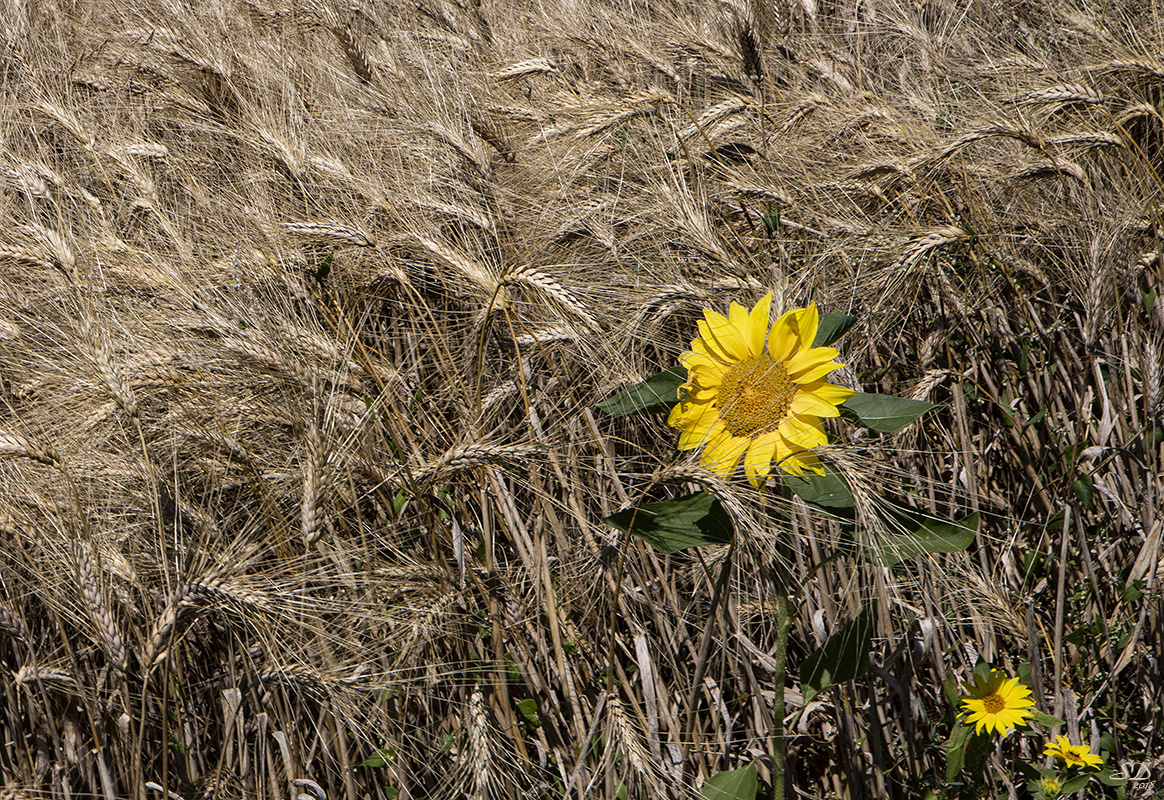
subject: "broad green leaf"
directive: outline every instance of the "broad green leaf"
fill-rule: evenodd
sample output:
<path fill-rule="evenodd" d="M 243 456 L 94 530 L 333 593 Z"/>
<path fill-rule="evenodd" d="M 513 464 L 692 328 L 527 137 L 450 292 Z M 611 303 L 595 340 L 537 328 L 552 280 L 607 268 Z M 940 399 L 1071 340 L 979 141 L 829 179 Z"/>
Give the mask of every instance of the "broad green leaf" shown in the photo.
<path fill-rule="evenodd" d="M 891 433 L 899 430 L 936 406 L 927 402 L 873 393 L 859 393 L 848 399 L 839 407 L 843 416 L 854 419 L 857 423 L 876 431 Z"/>
<path fill-rule="evenodd" d="M 1062 782 L 1060 797 L 1065 797 L 1069 796 L 1083 789 L 1091 779 L 1091 775 L 1083 774 Z"/>
<path fill-rule="evenodd" d="M 396 752 L 391 748 L 383 748 L 378 750 L 371 756 L 360 764 L 359 766 L 376 768 L 388 766 L 394 763 L 396 759 Z"/>
<path fill-rule="evenodd" d="M 923 517 L 906 518 L 908 524 L 920 524 L 911 532 L 903 534 L 889 534 L 879 537 L 866 552 L 868 560 L 880 566 L 893 566 L 908 558 L 925 553 L 941 553 L 962 551 L 972 543 L 979 526 L 979 515 L 975 512 L 956 522 Z"/>
<path fill-rule="evenodd" d="M 701 800 L 755 800 L 758 793 L 758 782 L 754 765 L 750 764 L 740 769 L 719 772 L 709 778 L 701 788 Z"/>
<path fill-rule="evenodd" d="M 817 695 L 836 685 L 864 674 L 868 670 L 872 630 L 872 607 L 867 607 L 838 633 L 831 636 L 824 644 L 805 659 L 800 668 L 801 691 L 806 705 Z"/>
<path fill-rule="evenodd" d="M 1016 759 L 1012 764 L 1012 768 L 1014 769 L 1024 777 L 1031 780 L 1037 780 L 1043 776 L 1044 772 L 1034 765 L 1021 759 Z M 1053 771 L 1047 770 L 1046 773 L 1054 774 Z"/>
<path fill-rule="evenodd" d="M 722 505 L 714 496 L 706 492 L 699 492 L 682 498 L 651 503 L 619 512 L 606 518 L 605 522 L 627 533 L 640 537 L 664 554 L 670 554 L 693 546 L 730 543 L 733 533 L 732 522 Z"/>
<path fill-rule="evenodd" d="M 1094 777 L 1102 783 L 1109 786 L 1116 787 L 1124 786 L 1127 782 L 1127 780 L 1115 776 L 1110 767 L 1105 766 L 1100 772 L 1094 773 Z"/>
<path fill-rule="evenodd" d="M 818 328 L 812 347 L 821 347 L 831 345 L 847 332 L 856 322 L 856 318 L 851 316 L 826 312 L 821 312 L 819 316 Z"/>
<path fill-rule="evenodd" d="M 542 722 L 538 714 L 536 700 L 530 698 L 526 698 L 517 703 L 517 710 L 523 724 L 528 731 L 535 730 L 541 726 Z"/>
<path fill-rule="evenodd" d="M 804 476 L 784 475 L 783 480 L 790 490 L 810 504 L 829 509 L 845 509 L 854 507 L 854 499 L 848 488 L 835 469 L 827 463 L 822 465 L 826 474 L 822 476 L 806 470 Z"/>
<path fill-rule="evenodd" d="M 951 674 L 943 684 L 943 693 L 948 703 L 955 708 L 959 708 L 961 692 L 957 679 Z"/>
<path fill-rule="evenodd" d="M 987 733 L 971 735 L 966 747 L 965 765 L 968 772 L 971 776 L 977 776 L 980 772 L 984 761 L 989 754 L 993 752 L 994 746 L 993 738 Z"/>
<path fill-rule="evenodd" d="M 1088 510 L 1095 511 L 1096 509 L 1094 501 L 1094 482 L 1090 475 L 1082 475 L 1072 482 L 1072 489 L 1076 497 Z"/>
<path fill-rule="evenodd" d="M 1030 721 L 1041 725 L 1048 728 L 1053 728 L 1065 724 L 1065 721 L 1039 711 L 1033 707 L 1028 709 L 1030 716 Z"/>
<path fill-rule="evenodd" d="M 685 367 L 678 365 L 669 368 L 623 390 L 611 397 L 597 404 L 598 408 L 614 416 L 620 416 L 638 413 L 654 413 L 668 410 L 678 403 L 678 389 L 687 379 L 687 372 Z"/>
<path fill-rule="evenodd" d="M 951 782 L 963 768 L 965 761 L 965 746 L 974 729 L 959 720 L 955 722 L 948 741 L 942 746 L 946 753 L 947 765 L 947 782 Z"/>

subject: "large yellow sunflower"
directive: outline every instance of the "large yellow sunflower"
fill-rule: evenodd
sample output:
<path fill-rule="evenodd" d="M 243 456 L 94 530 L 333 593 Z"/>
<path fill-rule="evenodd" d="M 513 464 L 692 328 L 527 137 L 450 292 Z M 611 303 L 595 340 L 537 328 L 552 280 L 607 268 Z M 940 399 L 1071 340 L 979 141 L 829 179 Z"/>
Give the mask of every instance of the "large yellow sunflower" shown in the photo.
<path fill-rule="evenodd" d="M 700 464 L 727 478 L 742 460 L 748 478 L 757 488 L 765 482 L 773 460 L 785 471 L 800 476 L 805 469 L 824 474 L 818 458 L 809 451 L 828 442 L 820 419 L 838 416 L 837 406 L 856 393 L 825 381 L 825 376 L 844 365 L 833 361 L 839 351 L 830 347 L 812 347 L 820 321 L 815 305 L 783 314 L 769 330 L 769 316 L 772 294 L 768 293 L 749 311 L 733 301 L 727 317 L 708 309 L 698 324 L 700 335 L 679 359 L 688 371 L 688 380 L 679 389 L 680 403 L 673 408 L 667 423 L 681 430 L 679 449 L 686 450 L 704 446 Z"/>
<path fill-rule="evenodd" d="M 1067 737 L 1058 735 L 1055 743 L 1047 745 L 1043 755 L 1059 758 L 1068 766 L 1086 768 L 1099 768 L 1103 762 L 1101 757 L 1090 752 L 1089 745 L 1072 745 Z"/>
<path fill-rule="evenodd" d="M 977 733 L 993 730 L 1005 736 L 1009 729 L 1019 726 L 1031 715 L 1029 709 L 1035 703 L 1030 697 L 1030 689 L 1019 682 L 1018 677 L 1007 679 L 1004 673 L 992 669 L 989 678 L 985 679 L 978 675 L 974 676 L 974 685 L 968 689 L 968 694 L 961 697 L 963 713 L 968 715 L 967 722 L 975 724 Z"/>

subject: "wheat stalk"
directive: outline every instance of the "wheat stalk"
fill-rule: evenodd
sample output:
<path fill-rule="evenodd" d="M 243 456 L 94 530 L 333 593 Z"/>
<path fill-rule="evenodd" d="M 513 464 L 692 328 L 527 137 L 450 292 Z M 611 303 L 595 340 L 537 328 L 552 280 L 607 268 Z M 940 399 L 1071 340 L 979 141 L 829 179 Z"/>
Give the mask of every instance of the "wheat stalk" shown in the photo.
<path fill-rule="evenodd" d="M 1144 340 L 1143 373 L 1143 389 L 1147 416 L 1150 421 L 1160 421 L 1164 413 L 1164 368 L 1161 364 L 1159 348 L 1154 340 L 1149 338 Z"/>
<path fill-rule="evenodd" d="M 104 600 L 97 577 L 90 547 L 80 542 L 73 542 L 72 552 L 79 580 L 82 598 L 91 619 L 96 627 L 107 656 L 118 672 L 124 674 L 127 663 L 127 657 L 125 645 L 117 625 Z"/>
<path fill-rule="evenodd" d="M 25 664 L 14 674 L 13 679 L 15 685 L 25 685 L 32 682 L 51 683 L 74 688 L 77 684 L 75 676 L 71 673 L 65 670 L 43 667 L 36 667 Z"/>
<path fill-rule="evenodd" d="M 45 465 L 56 466 L 60 465 L 59 457 L 52 448 L 39 445 L 20 434 L 9 431 L 0 431 L 0 456 L 9 455 L 14 456 L 27 457 Z"/>
<path fill-rule="evenodd" d="M 505 274 L 502 284 L 509 285 L 516 283 L 522 283 L 536 288 L 560 301 L 570 309 L 594 331 L 600 331 L 601 328 L 597 320 L 584 303 L 552 277 L 539 269 L 532 266 L 525 266 L 513 270 Z"/>
<path fill-rule="evenodd" d="M 621 699 L 616 697 L 610 697 L 607 702 L 607 709 L 609 721 L 609 739 L 615 743 L 636 773 L 644 779 L 650 779 L 654 773 L 649 767 L 651 760 L 641 735 L 633 728 L 628 718 Z"/>
<path fill-rule="evenodd" d="M 491 730 L 486 712 L 483 694 L 478 686 L 470 695 L 467 711 L 468 749 L 468 764 L 471 771 L 476 797 L 482 800 L 489 798 L 489 789 L 491 778 L 492 755 L 490 741 Z"/>
<path fill-rule="evenodd" d="M 0 630 L 2 630 L 18 641 L 23 641 L 27 635 L 27 629 L 24 624 L 23 620 L 6 605 L 0 603 Z"/>
<path fill-rule="evenodd" d="M 728 116 L 742 112 L 751 106 L 751 101 L 743 97 L 732 97 L 717 104 L 706 110 L 690 125 L 679 131 L 677 135 L 680 140 L 687 140 L 707 130 L 711 125 L 720 121 Z"/>
<path fill-rule="evenodd" d="M 146 640 L 143 663 L 152 668 L 158 665 L 167 655 L 166 651 L 172 632 L 189 609 L 203 608 L 233 608 L 243 615 L 249 612 L 265 613 L 270 607 L 269 598 L 213 571 L 199 579 L 183 585 L 166 605 L 153 624 Z"/>
<path fill-rule="evenodd" d="M 1109 61 L 1099 65 L 1099 69 L 1109 72 L 1129 72 L 1159 79 L 1164 79 L 1164 62 L 1146 59 L 1121 59 Z"/>
<path fill-rule="evenodd" d="M 1030 92 L 1023 100 L 1028 103 L 1061 104 L 1081 103 L 1086 104 L 1103 104 L 1107 98 L 1102 93 L 1091 87 L 1080 84 L 1067 83 L 1048 87 Z"/>
<path fill-rule="evenodd" d="M 329 458 L 323 442 L 316 427 L 312 426 L 307 433 L 307 451 L 305 455 L 304 486 L 301 508 L 301 531 L 308 548 L 317 541 L 322 533 L 319 514 L 319 506 Z"/>
<path fill-rule="evenodd" d="M 4 166 L 0 173 L 28 196 L 44 200 L 51 200 L 52 196 L 48 185 L 43 178 L 24 166 L 12 167 Z"/>
<path fill-rule="evenodd" d="M 1089 147 L 1126 147 L 1124 140 L 1115 134 L 1102 131 L 1088 131 L 1047 138 L 1047 144 L 1053 146 L 1072 146 L 1070 145 Z"/>
<path fill-rule="evenodd" d="M 118 365 L 114 362 L 111 349 L 103 332 L 93 320 L 86 316 L 82 324 L 82 333 L 98 370 L 102 382 L 123 410 L 132 417 L 138 417 L 139 411 L 132 386 L 126 382 Z"/>
<path fill-rule="evenodd" d="M 514 342 L 521 347 L 558 341 L 574 341 L 580 338 L 577 332 L 566 326 L 559 325 L 542 328 L 518 335 L 514 338 Z"/>
<path fill-rule="evenodd" d="M 894 274 L 911 270 L 921 259 L 934 250 L 948 244 L 966 240 L 970 238 L 966 230 L 959 226 L 944 226 L 926 232 L 912 240 L 902 255 L 891 268 L 890 272 Z"/>
<path fill-rule="evenodd" d="M 418 471 L 416 475 L 417 480 L 423 482 L 479 466 L 499 463 L 506 464 L 516 464 L 525 462 L 541 454 L 542 448 L 535 445 L 504 445 L 476 444 L 451 449 L 434 462 Z"/>
<path fill-rule="evenodd" d="M 554 74 L 558 72 L 557 66 L 552 60 L 541 58 L 535 58 L 514 63 L 491 74 L 492 80 L 511 80 L 533 74 Z"/>
<path fill-rule="evenodd" d="M 373 83 L 375 72 L 363 46 L 347 26 L 336 26 L 331 29 L 338 40 L 354 72 L 364 83 Z"/>
<path fill-rule="evenodd" d="M 325 241 L 331 241 L 336 240 L 364 248 L 375 247 L 375 239 L 361 232 L 336 223 L 310 222 L 289 222 L 280 224 L 282 228 L 296 235 L 307 238 Z"/>
<path fill-rule="evenodd" d="M 1082 183 L 1087 183 L 1087 177 L 1083 167 L 1076 163 L 1057 158 L 1051 158 L 1050 163 L 1042 162 L 1033 164 L 1015 173 L 1011 177 L 1015 180 L 1020 180 L 1051 176 L 1066 175 Z"/>

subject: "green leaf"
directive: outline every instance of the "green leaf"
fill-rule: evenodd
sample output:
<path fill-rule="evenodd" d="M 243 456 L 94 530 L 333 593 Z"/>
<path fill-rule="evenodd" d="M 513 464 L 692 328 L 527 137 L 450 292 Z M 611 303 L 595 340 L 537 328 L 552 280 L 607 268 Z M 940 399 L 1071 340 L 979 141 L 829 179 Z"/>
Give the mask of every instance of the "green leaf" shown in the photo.
<path fill-rule="evenodd" d="M 1126 584 L 1121 591 L 1121 599 L 1125 602 L 1135 602 L 1142 598 L 1144 594 L 1143 590 L 1144 582 L 1140 579 L 1134 579 Z"/>
<path fill-rule="evenodd" d="M 1095 512 L 1096 508 L 1094 501 L 1093 479 L 1088 475 L 1082 475 L 1072 482 L 1072 490 L 1079 501 L 1089 510 Z"/>
<path fill-rule="evenodd" d="M 946 753 L 947 763 L 947 782 L 952 782 L 965 765 L 965 746 L 974 729 L 958 720 L 951 731 L 949 740 L 942 746 Z"/>
<path fill-rule="evenodd" d="M 740 769 L 719 772 L 709 778 L 701 788 L 701 800 L 755 800 L 758 793 L 758 782 L 754 765 L 750 764 Z"/>
<path fill-rule="evenodd" d="M 856 318 L 851 316 L 827 312 L 819 313 L 819 320 L 818 329 L 811 347 L 821 347 L 831 345 L 847 332 L 856 323 Z"/>
<path fill-rule="evenodd" d="M 640 537 L 664 554 L 670 554 L 694 546 L 730 543 L 733 533 L 732 522 L 719 500 L 707 492 L 699 492 L 679 499 L 656 502 L 621 511 L 606 518 L 605 522 L 627 533 Z"/>
<path fill-rule="evenodd" d="M 1043 772 L 1033 764 L 1025 761 L 1020 758 L 1013 761 L 1013 768 L 1019 772 L 1024 777 L 1030 780 L 1037 780 L 1043 776 Z M 1055 774 L 1051 771 L 1046 771 L 1050 774 Z"/>
<path fill-rule="evenodd" d="M 1075 793 L 1083 789 L 1090 780 L 1091 776 L 1085 774 L 1073 778 L 1063 782 L 1060 791 L 1060 796 L 1067 796 Z"/>
<path fill-rule="evenodd" d="M 977 776 L 980 772 L 985 759 L 993 750 L 993 738 L 988 734 L 983 733 L 971 736 L 966 746 L 965 766 L 971 776 Z"/>
<path fill-rule="evenodd" d="M 1109 786 L 1118 787 L 1124 786 L 1128 780 L 1116 777 L 1113 773 L 1110 767 L 1105 766 L 1101 771 L 1094 773 L 1094 777 L 1102 783 Z"/>
<path fill-rule="evenodd" d="M 961 691 L 956 678 L 951 674 L 943 684 L 943 692 L 946 699 L 949 704 L 956 709 L 960 706 Z"/>
<path fill-rule="evenodd" d="M 845 401 L 839 408 L 844 416 L 854 418 L 857 423 L 876 431 L 891 433 L 896 432 L 936 406 L 927 402 L 873 393 L 859 393 Z"/>
<path fill-rule="evenodd" d="M 317 281 L 322 282 L 327 278 L 332 268 L 335 252 L 334 249 L 325 259 L 316 270 L 315 277 Z"/>
<path fill-rule="evenodd" d="M 598 408 L 613 416 L 621 416 L 639 413 L 654 413 L 668 410 L 679 402 L 678 389 L 687 379 L 686 367 L 680 365 L 669 368 L 623 390 L 611 397 L 597 404 Z"/>
<path fill-rule="evenodd" d="M 783 475 L 784 484 L 794 493 L 810 504 L 823 508 L 836 509 L 853 508 L 855 503 L 852 494 L 833 466 L 826 463 L 822 465 L 826 474 L 822 476 L 810 471 L 805 471 L 803 478 L 788 474 Z"/>
<path fill-rule="evenodd" d="M 1036 723 L 1048 728 L 1053 728 L 1065 724 L 1065 721 L 1044 713 L 1032 707 L 1028 709 L 1030 715 L 1028 721 Z"/>
<path fill-rule="evenodd" d="M 893 566 L 911 557 L 925 553 L 938 553 L 957 552 L 963 550 L 973 542 L 979 526 L 979 516 L 976 512 L 956 521 L 941 520 L 917 515 L 905 519 L 911 524 L 921 522 L 916 529 L 904 534 L 889 534 L 879 537 L 866 552 L 868 560 L 880 566 Z"/>
<path fill-rule="evenodd" d="M 517 703 L 517 710 L 520 718 L 527 731 L 535 730 L 541 726 L 542 722 L 538 714 L 536 700 L 531 698 L 526 698 Z"/>
<path fill-rule="evenodd" d="M 801 691 L 806 705 L 817 695 L 836 685 L 864 674 L 868 670 L 872 628 L 872 607 L 867 607 L 838 633 L 831 636 L 824 644 L 805 659 L 800 668 Z"/>
<path fill-rule="evenodd" d="M 388 766 L 394 763 L 396 759 L 395 751 L 391 748 L 383 748 L 376 751 L 358 766 L 378 768 Z"/>

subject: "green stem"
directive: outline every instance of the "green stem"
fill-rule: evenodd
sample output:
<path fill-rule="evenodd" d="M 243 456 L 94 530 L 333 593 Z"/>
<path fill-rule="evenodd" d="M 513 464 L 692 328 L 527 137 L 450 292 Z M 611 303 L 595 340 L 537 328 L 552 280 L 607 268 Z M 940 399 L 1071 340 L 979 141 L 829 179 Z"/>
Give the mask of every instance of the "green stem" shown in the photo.
<path fill-rule="evenodd" d="M 787 593 L 782 574 L 783 570 L 778 565 L 775 571 L 777 624 L 777 638 L 774 656 L 775 661 L 772 744 L 772 770 L 773 800 L 785 800 L 785 739 L 784 722 L 785 714 L 784 691 L 786 683 L 786 662 L 788 638 L 791 626 L 791 619 Z"/>

